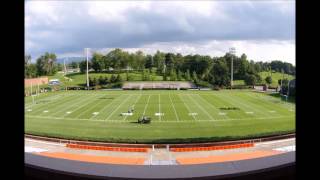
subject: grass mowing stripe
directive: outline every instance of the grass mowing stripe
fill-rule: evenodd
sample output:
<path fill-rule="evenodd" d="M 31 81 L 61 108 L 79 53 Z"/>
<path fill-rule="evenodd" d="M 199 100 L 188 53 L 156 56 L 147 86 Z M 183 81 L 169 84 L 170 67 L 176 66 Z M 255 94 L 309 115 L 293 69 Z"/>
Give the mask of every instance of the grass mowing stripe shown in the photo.
<path fill-rule="evenodd" d="M 209 103 L 205 100 L 203 99 L 205 98 L 203 98 L 198 94 L 195 95 L 199 97 L 199 101 L 200 99 L 203 103 L 204 102 L 210 106 L 211 106 L 214 111 L 218 114 L 220 112 L 219 109 L 210 103 Z M 228 118 L 224 116 L 222 116 L 225 118 Z M 209 106 L 205 106 L 203 107 L 207 107 Z M 218 118 L 217 116 L 216 118 Z"/>
<path fill-rule="evenodd" d="M 160 103 L 160 94 L 158 94 L 159 102 L 159 119 L 161 122 L 161 116 Z"/>
<path fill-rule="evenodd" d="M 229 99 L 231 103 L 232 101 L 234 105 L 235 104 L 237 104 L 235 105 L 243 108 L 246 107 L 245 111 L 250 112 L 253 110 L 253 113 L 255 114 L 250 114 L 250 115 L 255 117 L 258 116 L 262 115 L 264 113 L 260 114 L 257 114 L 255 109 L 250 106 L 247 105 L 241 102 L 240 103 L 238 99 L 236 102 L 236 98 L 232 97 L 232 98 L 228 96 L 223 94 L 223 96 L 221 93 L 221 97 L 222 95 L 225 99 Z M 240 101 L 242 101 L 241 99 Z"/>
<path fill-rule="evenodd" d="M 122 97 L 126 97 L 123 93 L 122 96 L 121 94 L 119 98 L 118 96 L 116 100 L 114 99 L 100 110 L 99 112 L 102 112 L 96 116 L 93 116 L 89 119 L 94 119 L 102 115 L 105 111 L 106 110 L 108 110 L 107 113 L 109 110 L 110 109 L 106 109 L 110 107 L 110 105 L 112 105 L 114 101 L 118 100 L 118 98 L 122 99 Z"/>
<path fill-rule="evenodd" d="M 111 120 L 105 121 L 102 119 L 88 119 L 70 118 L 53 117 L 47 116 L 40 116 L 26 115 L 26 117 L 29 117 L 43 119 L 54 119 L 61 120 L 80 121 L 97 121 L 104 122 L 115 123 L 119 122 L 128 123 L 128 121 L 118 120 Z M 206 120 L 197 120 L 197 122 L 208 122 L 223 121 L 227 121 L 225 122 L 232 121 L 243 121 L 259 119 L 274 119 L 287 118 L 291 118 L 295 116 L 276 116 L 274 117 L 265 117 L 247 118 L 240 118 L 224 119 Z M 163 123 L 174 123 L 189 122 L 190 124 L 194 124 L 194 121 L 186 120 L 175 121 L 171 120 L 173 121 L 161 121 Z M 160 121 L 154 121 L 152 122 L 157 122 L 159 123 Z"/>
<path fill-rule="evenodd" d="M 194 95 L 187 95 L 187 97 L 193 101 L 196 105 L 198 107 L 212 120 L 216 119 L 214 118 L 200 105 L 198 103 L 195 99 L 194 101 L 194 98 L 192 96 Z"/>
<path fill-rule="evenodd" d="M 94 97 L 88 96 L 87 97 L 80 100 L 78 100 L 80 101 L 76 103 L 72 103 L 69 107 L 69 104 L 65 104 L 66 107 L 63 107 L 59 109 L 61 110 L 57 110 L 55 113 L 51 114 L 49 114 L 47 115 L 54 116 L 54 115 L 59 113 L 63 111 L 64 111 L 62 118 L 63 117 L 67 115 L 66 112 L 67 111 L 70 109 L 74 109 L 72 108 L 77 107 L 79 108 L 80 103 L 81 104 L 83 104 L 83 105 L 82 106 L 84 106 L 88 104 L 90 104 L 88 103 L 92 101 L 89 101 L 88 100 L 96 97 L 97 96 L 102 96 L 98 94 L 95 94 Z M 89 102 L 85 103 L 84 104 L 82 103 L 85 102 L 86 102 L 87 101 Z M 80 105 L 80 109 L 81 107 Z"/>
<path fill-rule="evenodd" d="M 56 96 L 61 97 L 61 94 L 57 94 L 53 96 L 51 96 L 47 95 L 37 100 L 35 100 L 35 102 L 39 101 L 48 100 L 56 99 L 57 98 L 52 98 Z M 25 104 L 25 108 L 29 108 L 34 106 L 38 104 L 34 104 L 31 99 L 31 103 Z"/>
<path fill-rule="evenodd" d="M 128 99 L 133 95 L 128 95 L 130 96 L 126 98 L 125 101 L 124 101 L 113 111 L 112 112 L 105 120 L 106 120 L 110 119 L 108 118 L 111 117 L 113 113 L 117 111 L 124 103 L 128 101 Z"/>
<path fill-rule="evenodd" d="M 292 114 L 287 111 L 287 107 L 283 107 L 282 105 L 269 101 L 264 101 L 262 98 L 254 96 L 255 95 L 247 94 L 243 94 L 246 95 L 255 99 L 261 102 L 261 105 L 260 103 L 256 103 L 258 104 L 256 105 L 267 106 L 270 108 L 267 109 L 272 110 L 274 110 L 274 105 L 275 107 L 276 105 L 277 109 L 276 111 L 278 111 L 282 113 L 288 114 Z M 272 108 L 269 107 L 270 106 L 268 105 L 273 106 Z M 281 103 L 281 99 L 280 102 L 278 103 Z"/>
<path fill-rule="evenodd" d="M 95 108 L 99 105 L 105 102 L 101 101 L 98 104 L 94 98 L 90 101 L 87 102 L 89 103 L 86 103 L 81 106 L 74 111 L 75 112 L 79 110 L 81 110 L 81 111 L 76 117 L 76 118 L 80 117 L 84 114 L 85 114 L 89 111 L 90 111 Z M 98 97 L 100 98 L 106 95 L 102 94 L 101 96 L 101 93 Z M 82 108 L 85 108 L 85 110 L 82 110 Z M 91 104 L 95 104 L 93 105 L 91 107 Z"/>
<path fill-rule="evenodd" d="M 148 99 L 143 112 L 143 116 L 144 116 L 149 102 L 151 94 L 150 96 L 149 94 Z"/>
<path fill-rule="evenodd" d="M 64 103 L 64 102 L 68 102 L 69 100 L 75 98 L 73 97 L 77 95 L 72 95 L 74 96 L 68 96 L 67 98 L 56 101 L 48 102 L 50 103 L 41 106 L 35 110 L 28 114 L 37 114 L 42 111 L 47 109 L 51 109 L 51 107 L 56 107 Z M 77 97 L 80 98 L 81 98 L 81 96 Z M 75 101 L 77 100 L 75 99 L 74 99 Z"/>
<path fill-rule="evenodd" d="M 256 111 L 260 112 L 265 115 L 268 116 L 270 116 L 270 114 L 267 109 L 261 107 L 256 105 L 256 104 L 251 102 L 250 99 L 249 97 L 249 99 L 246 97 L 245 97 L 241 95 L 243 94 L 239 93 L 236 95 L 232 95 L 234 99 L 238 99 L 240 104 L 241 102 L 241 101 L 243 98 L 243 101 L 244 99 L 246 103 L 245 105 L 251 108 L 251 109 L 255 109 Z M 242 98 L 242 99 L 241 100 L 240 97 Z M 242 103 L 243 104 L 245 103 Z"/>
<path fill-rule="evenodd" d="M 184 102 L 184 100 L 182 100 L 180 94 L 178 94 L 178 96 L 183 103 L 184 105 L 188 110 L 188 114 L 193 113 L 198 113 L 196 112 L 191 112 L 189 106 L 185 104 L 187 103 Z M 196 116 L 192 114 L 191 116 L 192 116 L 194 120 L 197 120 L 197 118 L 195 117 Z"/>
<path fill-rule="evenodd" d="M 171 95 L 169 92 L 169 97 L 171 104 L 172 108 L 173 107 L 177 121 L 179 121 L 179 117 L 178 116 L 175 108 L 172 101 Z"/>
<path fill-rule="evenodd" d="M 142 94 L 141 93 L 134 103 L 132 107 L 134 108 L 136 104 L 139 100 L 141 98 Z M 125 119 L 129 116 L 125 116 L 123 120 L 127 120 Z M 135 111 L 135 110 L 134 109 L 134 111 Z"/>

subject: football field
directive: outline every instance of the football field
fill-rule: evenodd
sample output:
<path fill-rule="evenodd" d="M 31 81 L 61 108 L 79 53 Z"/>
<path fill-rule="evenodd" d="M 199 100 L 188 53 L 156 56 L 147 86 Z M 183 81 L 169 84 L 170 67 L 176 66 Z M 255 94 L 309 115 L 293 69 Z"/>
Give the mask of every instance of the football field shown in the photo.
<path fill-rule="evenodd" d="M 165 142 L 186 142 L 211 141 L 237 139 L 290 132 L 295 132 L 295 104 L 283 101 L 271 95 L 245 90 L 199 91 L 191 90 L 179 91 L 171 90 L 119 91 L 79 91 L 51 92 L 32 97 L 25 97 L 25 132 L 30 134 L 75 139 L 116 142 L 150 143 Z M 140 124 L 136 123 L 139 117 L 144 115 L 151 118 L 151 124 Z M 132 112 L 128 112 L 131 108 Z"/>

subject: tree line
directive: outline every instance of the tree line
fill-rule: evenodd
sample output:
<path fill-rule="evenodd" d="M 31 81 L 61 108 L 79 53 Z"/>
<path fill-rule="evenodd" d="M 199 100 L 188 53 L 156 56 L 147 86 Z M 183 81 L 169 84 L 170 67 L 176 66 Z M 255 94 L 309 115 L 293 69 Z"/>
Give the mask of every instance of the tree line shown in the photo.
<path fill-rule="evenodd" d="M 133 53 L 128 52 L 118 48 L 105 54 L 94 52 L 89 62 L 89 68 L 96 72 L 109 72 L 111 71 L 115 73 L 133 71 L 131 70 L 139 71 L 147 75 L 154 69 L 158 75 L 163 76 L 163 80 L 183 80 L 192 81 L 197 84 L 208 84 L 221 87 L 230 85 L 231 61 L 233 58 L 233 64 L 234 80 L 244 80 L 247 85 L 253 85 L 262 81 L 262 80 L 258 73 L 264 71 L 270 71 L 283 72 L 287 74 L 295 75 L 295 66 L 289 63 L 277 60 L 270 62 L 255 62 L 252 60 L 248 60 L 246 55 L 242 54 L 240 57 L 227 53 L 223 56 L 219 57 L 212 57 L 205 55 L 191 54 L 187 55 L 183 55 L 179 53 L 166 53 L 158 50 L 154 55 L 145 54 L 141 51 L 137 51 Z M 46 53 L 37 59 L 35 64 L 31 63 L 31 56 L 25 56 L 25 78 L 46 75 L 51 75 L 60 69 L 61 71 L 63 65 L 56 63 L 56 55 L 52 53 Z M 82 61 L 77 64 L 73 62 L 71 65 L 80 68 L 81 73 L 86 72 L 86 61 Z"/>

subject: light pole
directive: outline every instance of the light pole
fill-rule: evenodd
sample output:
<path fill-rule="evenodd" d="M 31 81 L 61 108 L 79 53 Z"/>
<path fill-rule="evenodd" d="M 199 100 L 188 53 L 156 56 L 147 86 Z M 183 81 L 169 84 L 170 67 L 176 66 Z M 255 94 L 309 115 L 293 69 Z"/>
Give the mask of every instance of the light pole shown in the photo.
<path fill-rule="evenodd" d="M 230 81 L 231 85 L 231 89 L 232 89 L 233 83 L 233 57 L 236 53 L 236 49 L 233 47 L 229 49 L 229 53 L 231 54 L 231 83 Z"/>
<path fill-rule="evenodd" d="M 85 48 L 86 53 L 86 57 L 87 65 L 86 63 L 87 67 L 87 74 L 86 72 L 87 78 L 86 76 L 87 80 L 87 87 L 89 91 L 89 79 L 88 68 L 89 70 L 88 65 L 88 54 L 89 48 Z"/>

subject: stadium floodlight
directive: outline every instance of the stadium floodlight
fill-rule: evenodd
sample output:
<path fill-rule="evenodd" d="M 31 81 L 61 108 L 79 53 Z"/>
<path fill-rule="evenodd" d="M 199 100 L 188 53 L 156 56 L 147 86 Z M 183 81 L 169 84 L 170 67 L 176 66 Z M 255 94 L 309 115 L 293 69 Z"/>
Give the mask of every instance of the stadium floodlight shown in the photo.
<path fill-rule="evenodd" d="M 231 54 L 231 83 L 230 81 L 231 85 L 231 89 L 232 89 L 233 83 L 233 55 L 237 54 L 236 53 L 236 49 L 233 47 L 229 49 L 229 53 Z"/>
<path fill-rule="evenodd" d="M 88 71 L 89 73 L 88 62 L 88 58 L 89 48 L 85 48 L 86 53 L 86 57 L 87 65 L 86 63 L 87 67 L 87 87 L 89 91 L 89 76 Z"/>

